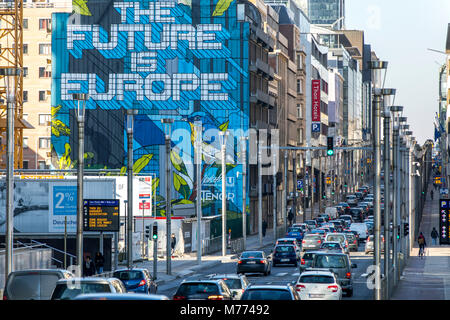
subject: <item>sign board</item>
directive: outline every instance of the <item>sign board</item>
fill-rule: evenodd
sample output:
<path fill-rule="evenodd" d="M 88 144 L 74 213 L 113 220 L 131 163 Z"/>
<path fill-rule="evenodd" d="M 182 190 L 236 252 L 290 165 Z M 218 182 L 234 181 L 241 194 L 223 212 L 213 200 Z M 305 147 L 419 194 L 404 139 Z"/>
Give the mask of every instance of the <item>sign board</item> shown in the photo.
<path fill-rule="evenodd" d="M 320 89 L 321 83 L 320 85 L 320 80 L 312 80 L 312 122 L 319 122 L 321 121 L 320 116 L 321 111 L 320 108 L 321 104 Z"/>
<path fill-rule="evenodd" d="M 54 179 L 58 179 L 63 180 L 65 176 L 61 175 L 20 175 L 20 179 L 25 180 L 43 180 Z"/>
<path fill-rule="evenodd" d="M 450 200 L 446 199 L 440 199 L 440 204 L 439 208 L 440 212 L 439 217 L 439 240 L 440 244 L 450 244 L 450 223 L 449 225 L 450 217 Z"/>
<path fill-rule="evenodd" d="M 440 194 L 443 195 L 448 195 L 449 193 L 449 192 L 448 188 L 441 188 L 440 190 Z"/>
<path fill-rule="evenodd" d="M 312 127 L 311 131 L 314 133 L 320 133 L 321 131 L 321 123 L 312 123 Z"/>
<path fill-rule="evenodd" d="M 327 184 L 331 184 L 332 180 L 331 177 L 326 177 L 326 182 Z"/>
<path fill-rule="evenodd" d="M 139 208 L 142 213 L 142 209 L 143 210 L 144 216 L 152 216 L 152 176 L 138 177 L 138 181 L 139 203 Z"/>
<path fill-rule="evenodd" d="M 303 188 L 303 180 L 297 180 L 297 189 L 299 190 Z"/>
<path fill-rule="evenodd" d="M 93 200 L 89 199 L 83 201 L 83 231 L 112 232 L 119 232 L 119 200 Z"/>

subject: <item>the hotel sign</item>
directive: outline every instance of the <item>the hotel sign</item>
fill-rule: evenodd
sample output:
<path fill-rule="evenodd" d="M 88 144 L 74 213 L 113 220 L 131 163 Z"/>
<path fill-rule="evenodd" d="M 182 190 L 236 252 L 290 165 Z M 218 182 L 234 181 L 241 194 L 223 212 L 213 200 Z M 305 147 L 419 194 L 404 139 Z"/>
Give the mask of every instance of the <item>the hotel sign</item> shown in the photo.
<path fill-rule="evenodd" d="M 319 122 L 321 121 L 320 116 L 320 106 L 321 102 L 320 93 L 320 80 L 312 80 L 312 122 Z"/>

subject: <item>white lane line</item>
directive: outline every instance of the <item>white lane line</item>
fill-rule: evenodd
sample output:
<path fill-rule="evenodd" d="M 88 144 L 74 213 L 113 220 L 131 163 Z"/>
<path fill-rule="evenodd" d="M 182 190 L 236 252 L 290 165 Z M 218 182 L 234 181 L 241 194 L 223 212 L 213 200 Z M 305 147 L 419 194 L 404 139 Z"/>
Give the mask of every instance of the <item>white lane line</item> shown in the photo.
<path fill-rule="evenodd" d="M 296 273 L 292 274 L 292 276 L 299 276 L 301 274 L 299 273 Z"/>
<path fill-rule="evenodd" d="M 274 276 L 281 277 L 282 277 L 288 274 L 289 273 L 279 273 Z"/>

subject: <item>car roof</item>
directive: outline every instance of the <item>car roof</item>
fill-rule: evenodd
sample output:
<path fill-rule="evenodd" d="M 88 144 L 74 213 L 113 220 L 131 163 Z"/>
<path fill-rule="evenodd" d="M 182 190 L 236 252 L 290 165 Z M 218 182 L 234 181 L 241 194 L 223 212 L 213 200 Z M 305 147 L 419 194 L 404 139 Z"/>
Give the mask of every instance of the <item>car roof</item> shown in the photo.
<path fill-rule="evenodd" d="M 162 295 L 150 294 L 128 293 L 92 293 L 88 294 L 82 294 L 75 297 L 74 300 L 102 300 L 102 298 L 114 300 L 169 300 L 168 296 Z"/>
<path fill-rule="evenodd" d="M 131 271 L 148 271 L 148 269 L 142 268 L 121 268 L 123 269 L 118 269 L 113 272 L 116 272 Z"/>
<path fill-rule="evenodd" d="M 121 281 L 118 279 L 113 277 L 109 278 L 95 277 L 87 277 L 79 278 L 81 277 L 76 277 L 74 278 L 66 279 L 62 279 L 58 280 L 58 283 L 71 282 L 85 282 L 85 283 L 90 282 L 107 283 L 111 283 L 109 282 L 117 280 Z"/>
<path fill-rule="evenodd" d="M 289 284 L 283 285 L 264 285 L 258 284 L 254 285 L 252 284 L 245 290 L 263 289 L 274 289 L 276 290 L 285 289 L 285 290 L 290 288 L 291 287 Z"/>
<path fill-rule="evenodd" d="M 332 272 L 328 271 L 322 271 L 316 270 L 318 271 L 304 271 L 301 273 L 299 278 L 305 275 L 321 275 L 334 276 L 334 274 Z"/>
<path fill-rule="evenodd" d="M 276 240 L 279 241 L 283 241 L 288 240 L 293 241 L 297 241 L 297 239 L 296 238 L 284 237 L 285 238 L 280 238 Z"/>
<path fill-rule="evenodd" d="M 348 257 L 349 256 L 345 253 L 342 253 L 334 251 L 317 251 L 317 255 L 337 255 L 344 256 Z"/>
<path fill-rule="evenodd" d="M 340 242 L 336 241 L 324 241 L 322 244 L 322 245 L 325 244 L 331 243 L 332 244 L 339 244 L 340 246 Z"/>
<path fill-rule="evenodd" d="M 222 280 L 226 278 L 227 279 L 240 279 L 245 276 L 244 275 L 238 274 L 211 274 L 206 276 L 209 277 L 212 279 L 222 279 Z"/>
<path fill-rule="evenodd" d="M 70 273 L 70 272 L 64 269 L 26 269 L 28 270 L 23 270 L 13 271 L 9 274 L 13 274 L 15 275 L 19 274 L 36 273 L 46 273 L 50 274 L 59 273 Z"/>
<path fill-rule="evenodd" d="M 206 283 L 217 284 L 222 281 L 224 280 L 220 279 L 212 279 L 207 277 L 206 275 L 202 276 L 201 275 L 199 276 L 195 276 L 184 279 L 181 283 L 181 284 L 192 283 Z"/>

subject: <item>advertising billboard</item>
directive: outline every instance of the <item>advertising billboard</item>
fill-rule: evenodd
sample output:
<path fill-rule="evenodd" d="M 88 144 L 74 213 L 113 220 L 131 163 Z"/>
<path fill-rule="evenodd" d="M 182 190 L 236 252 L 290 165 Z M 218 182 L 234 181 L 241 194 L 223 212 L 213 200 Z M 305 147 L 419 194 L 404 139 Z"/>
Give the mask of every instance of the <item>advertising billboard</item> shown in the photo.
<path fill-rule="evenodd" d="M 133 169 L 135 173 L 153 175 L 152 183 L 157 215 L 165 216 L 166 183 L 171 185 L 172 206 L 193 204 L 196 197 L 196 181 L 205 181 L 201 188 L 204 216 L 218 214 L 221 206 L 221 177 L 219 131 L 229 131 L 230 135 L 227 144 L 227 206 L 230 213 L 242 213 L 242 181 L 238 178 L 242 168 L 238 162 L 239 150 L 235 145 L 240 136 L 246 136 L 249 125 L 249 90 L 248 55 L 249 23 L 237 20 L 237 1 L 222 0 L 162 1 L 87 0 L 74 3 L 76 13 L 54 13 L 52 18 L 52 164 L 59 169 L 76 167 L 74 159 L 78 158 L 78 131 L 75 113 L 77 105 L 71 95 L 75 93 L 87 93 L 85 129 L 85 164 L 88 169 L 119 169 L 124 176 L 127 166 L 127 153 L 126 110 L 133 109 L 139 112 L 134 118 L 133 147 Z M 196 177 L 194 167 L 194 142 L 198 134 L 202 138 L 201 177 Z M 165 118 L 173 118 L 169 158 L 165 152 L 165 135 L 169 129 L 160 121 Z M 165 168 L 168 164 L 173 168 L 170 181 L 165 181 Z M 197 131 L 197 123 L 201 123 L 201 132 Z"/>
<path fill-rule="evenodd" d="M 321 120 L 321 112 L 320 108 L 321 104 L 320 89 L 320 80 L 312 80 L 312 122 L 320 122 Z"/>

